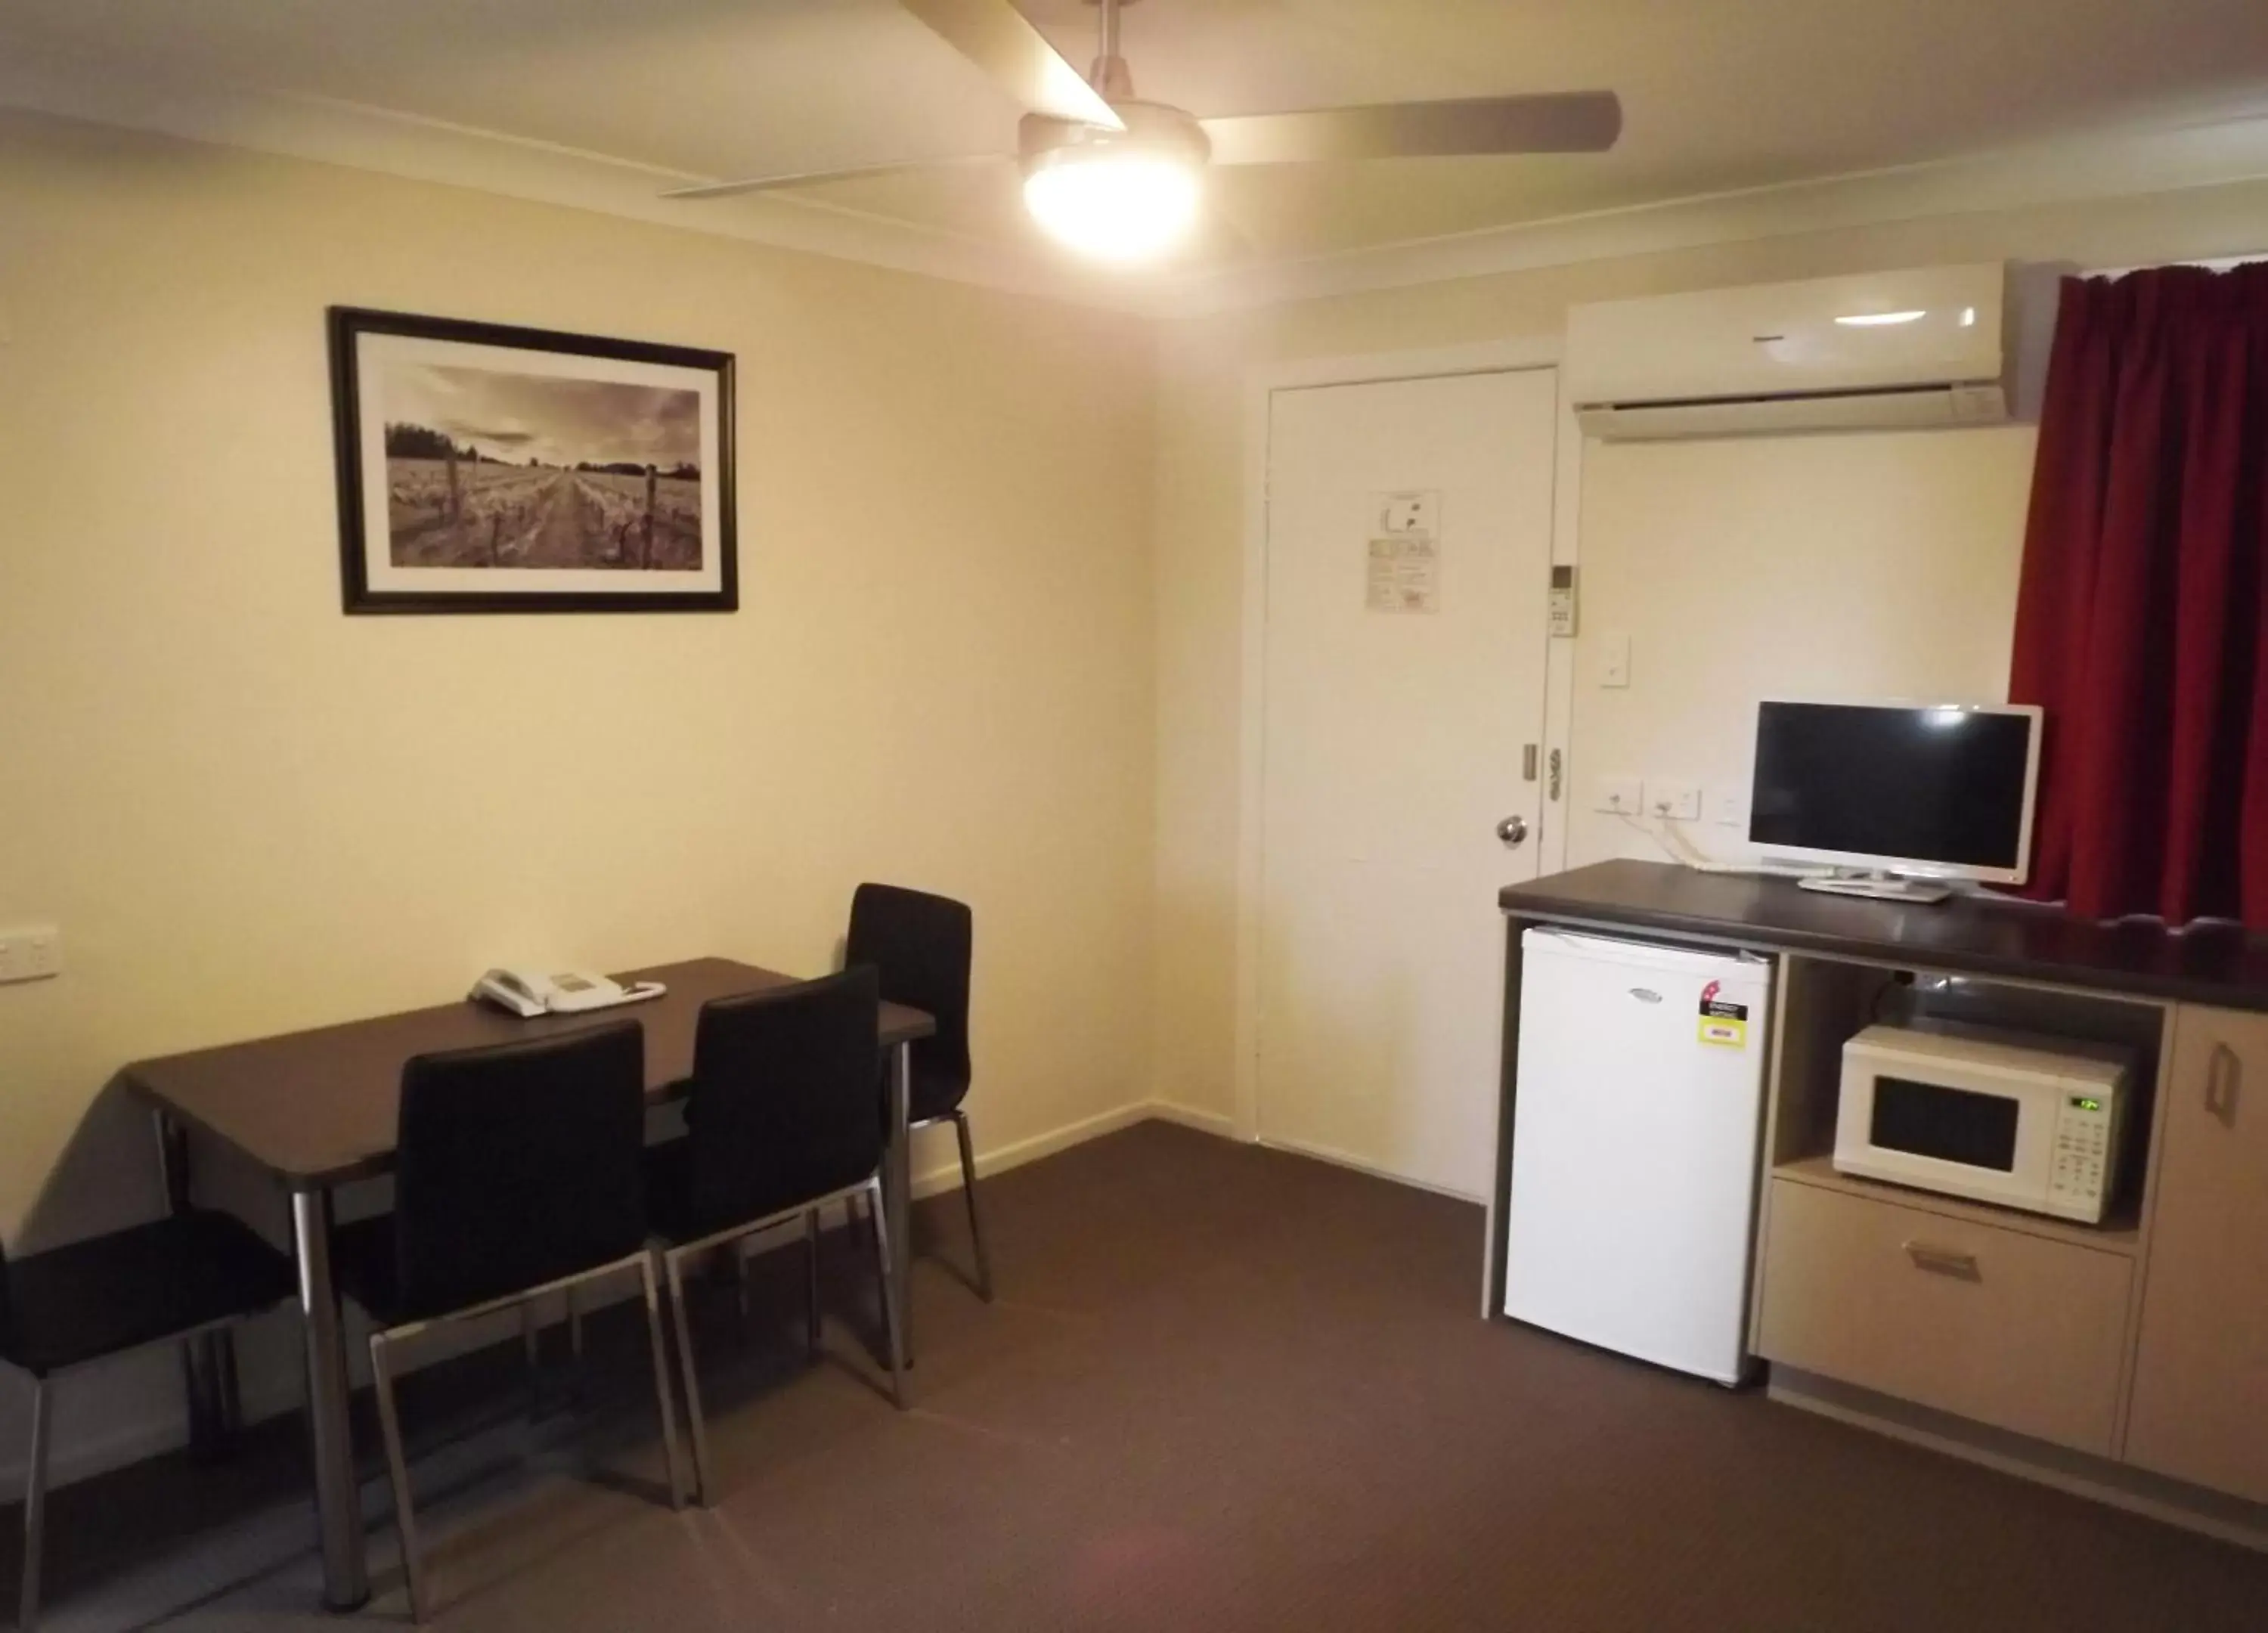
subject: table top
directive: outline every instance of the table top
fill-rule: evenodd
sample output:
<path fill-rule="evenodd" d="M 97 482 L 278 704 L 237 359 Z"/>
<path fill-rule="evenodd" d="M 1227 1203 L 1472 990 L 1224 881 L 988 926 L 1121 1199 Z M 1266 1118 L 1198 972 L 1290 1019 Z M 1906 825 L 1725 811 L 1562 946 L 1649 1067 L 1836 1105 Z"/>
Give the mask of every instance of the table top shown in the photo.
<path fill-rule="evenodd" d="M 1623 859 L 1580 868 L 1502 890 L 1499 906 L 1515 918 L 1601 926 L 1730 945 L 1829 954 L 1900 967 L 2015 979 L 2251 1011 L 2268 1011 L 2268 941 L 2232 926 L 2206 926 L 2176 933 L 2144 921 L 2101 922 L 1994 894 L 1958 895 L 1939 905 L 1905 904 L 1805 891 L 1789 879 L 1705 872 L 1662 864 Z"/>
<path fill-rule="evenodd" d="M 416 1055 L 565 1033 L 634 1018 L 644 1026 L 647 1096 L 656 1102 L 675 1097 L 691 1074 L 697 1011 L 707 1000 L 792 984 L 799 978 L 713 957 L 626 972 L 615 979 L 664 982 L 668 992 L 647 1002 L 576 1014 L 522 1019 L 470 1000 L 136 1063 L 122 1073 L 129 1087 L 157 1107 L 243 1152 L 294 1189 L 307 1190 L 388 1172 L 393 1163 L 402 1066 Z M 885 1003 L 880 1014 L 880 1042 L 889 1047 L 934 1034 L 934 1019 L 920 1011 Z"/>

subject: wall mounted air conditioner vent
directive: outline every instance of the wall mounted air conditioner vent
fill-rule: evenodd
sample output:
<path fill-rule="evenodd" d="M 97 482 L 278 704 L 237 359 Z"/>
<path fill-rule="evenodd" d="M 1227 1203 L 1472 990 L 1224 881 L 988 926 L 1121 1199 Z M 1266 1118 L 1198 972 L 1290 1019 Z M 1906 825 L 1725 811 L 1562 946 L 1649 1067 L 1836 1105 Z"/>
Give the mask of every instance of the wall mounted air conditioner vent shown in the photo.
<path fill-rule="evenodd" d="M 1683 438 L 1839 430 L 1944 427 L 1992 423 L 2006 419 L 2006 270 L 1993 263 L 1757 286 L 1582 305 L 1570 310 L 1565 369 L 1568 390 L 1585 433 L 1609 440 Z"/>

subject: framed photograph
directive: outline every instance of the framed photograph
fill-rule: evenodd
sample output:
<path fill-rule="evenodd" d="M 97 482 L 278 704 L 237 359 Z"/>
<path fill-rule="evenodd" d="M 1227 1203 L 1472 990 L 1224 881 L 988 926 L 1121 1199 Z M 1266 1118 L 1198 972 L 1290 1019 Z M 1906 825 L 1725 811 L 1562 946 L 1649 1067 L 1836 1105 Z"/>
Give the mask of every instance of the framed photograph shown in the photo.
<path fill-rule="evenodd" d="M 732 611 L 737 605 L 733 451 L 733 357 L 727 353 L 337 306 L 328 315 L 345 607 L 348 613 Z"/>

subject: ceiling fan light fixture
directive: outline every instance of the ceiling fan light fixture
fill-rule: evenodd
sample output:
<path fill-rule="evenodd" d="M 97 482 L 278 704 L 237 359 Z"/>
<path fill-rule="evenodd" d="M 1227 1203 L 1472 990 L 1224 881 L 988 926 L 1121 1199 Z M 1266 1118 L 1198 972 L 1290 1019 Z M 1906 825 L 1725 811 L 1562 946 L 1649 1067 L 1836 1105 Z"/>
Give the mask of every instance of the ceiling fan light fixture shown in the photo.
<path fill-rule="evenodd" d="M 1096 147 L 1063 151 L 1031 170 L 1023 184 L 1027 207 L 1044 232 L 1074 251 L 1101 260 L 1122 263 L 1146 262 L 1167 253 L 1188 238 L 1199 212 L 1204 189 L 1199 165 L 1180 152 Z"/>

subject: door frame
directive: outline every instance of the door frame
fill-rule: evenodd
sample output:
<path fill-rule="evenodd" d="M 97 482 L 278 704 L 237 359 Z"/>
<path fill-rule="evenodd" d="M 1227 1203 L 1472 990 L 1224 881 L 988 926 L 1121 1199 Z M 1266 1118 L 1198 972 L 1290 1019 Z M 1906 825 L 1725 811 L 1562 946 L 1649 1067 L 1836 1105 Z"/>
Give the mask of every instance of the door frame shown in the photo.
<path fill-rule="evenodd" d="M 1238 1138 L 1256 1143 L 1259 1132 L 1259 949 L 1263 847 L 1269 469 L 1272 397 L 1277 391 L 1322 386 L 1379 383 L 1496 372 L 1558 369 L 1565 348 L 1557 335 L 1473 342 L 1448 347 L 1275 362 L 1248 367 L 1244 385 L 1244 535 L 1242 554 L 1234 1005 L 1234 1130 Z M 1565 864 L 1568 824 L 1565 818 L 1574 785 L 1571 729 L 1575 640 L 1547 636 L 1543 753 L 1562 754 L 1561 800 L 1542 799 L 1536 839 L 1539 872 L 1557 872 Z M 1575 564 L 1578 552 L 1582 440 L 1562 370 L 1559 373 L 1552 477 L 1551 564 Z"/>

